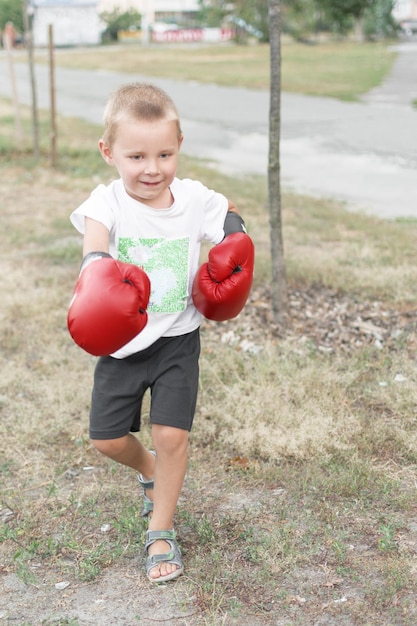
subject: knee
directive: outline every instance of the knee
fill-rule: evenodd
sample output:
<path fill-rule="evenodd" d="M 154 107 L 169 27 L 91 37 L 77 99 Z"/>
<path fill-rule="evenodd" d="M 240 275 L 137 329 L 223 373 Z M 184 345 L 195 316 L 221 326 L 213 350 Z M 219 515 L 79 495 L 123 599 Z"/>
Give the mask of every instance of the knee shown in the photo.
<path fill-rule="evenodd" d="M 118 457 L 123 451 L 126 445 L 126 437 L 121 437 L 121 438 L 105 440 L 98 440 L 92 439 L 91 442 L 95 449 L 96 449 L 104 455 L 113 458 Z"/>
<path fill-rule="evenodd" d="M 152 436 L 154 445 L 158 454 L 158 449 L 162 452 L 172 455 L 176 453 L 182 454 L 187 451 L 188 443 L 188 431 L 178 428 L 168 426 L 154 425 L 152 428 Z"/>

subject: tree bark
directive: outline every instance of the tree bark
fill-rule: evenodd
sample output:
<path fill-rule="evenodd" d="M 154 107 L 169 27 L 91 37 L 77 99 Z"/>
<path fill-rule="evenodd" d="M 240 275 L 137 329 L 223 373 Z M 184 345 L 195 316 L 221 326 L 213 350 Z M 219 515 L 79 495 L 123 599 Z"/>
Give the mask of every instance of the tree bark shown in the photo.
<path fill-rule="evenodd" d="M 269 123 L 269 146 L 268 179 L 271 257 L 272 281 L 271 285 L 272 309 L 275 322 L 286 325 L 288 319 L 288 300 L 284 254 L 282 227 L 280 169 L 280 140 L 281 118 L 281 44 L 280 37 L 281 21 L 280 0 L 269 0 L 270 46 L 270 100 Z"/>

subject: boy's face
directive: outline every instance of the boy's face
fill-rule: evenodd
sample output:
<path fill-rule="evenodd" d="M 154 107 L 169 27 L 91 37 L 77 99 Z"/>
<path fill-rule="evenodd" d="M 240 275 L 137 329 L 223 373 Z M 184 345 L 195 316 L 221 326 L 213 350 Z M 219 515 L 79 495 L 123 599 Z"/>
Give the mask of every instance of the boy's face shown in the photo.
<path fill-rule="evenodd" d="M 127 119 L 118 123 L 113 144 L 109 147 L 100 140 L 99 145 L 100 151 L 105 161 L 116 168 L 124 184 L 127 193 L 133 198 L 153 208 L 167 208 L 172 204 L 171 194 L 169 188 L 175 176 L 182 137 L 178 140 L 178 130 L 177 123 L 173 120 L 166 120 L 148 121 Z"/>

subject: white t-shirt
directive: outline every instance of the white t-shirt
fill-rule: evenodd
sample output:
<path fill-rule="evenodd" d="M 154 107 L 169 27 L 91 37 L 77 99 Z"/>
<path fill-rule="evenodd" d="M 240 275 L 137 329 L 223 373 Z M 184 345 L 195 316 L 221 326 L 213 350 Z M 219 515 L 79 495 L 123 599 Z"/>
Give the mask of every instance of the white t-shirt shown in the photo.
<path fill-rule="evenodd" d="M 110 232 L 110 254 L 118 260 L 138 265 L 146 271 L 151 283 L 151 295 L 148 310 L 148 323 L 140 334 L 112 355 L 117 358 L 124 358 L 151 345 L 162 336 L 178 336 L 195 330 L 201 324 L 201 315 L 194 307 L 191 296 L 192 284 L 198 268 L 201 241 L 206 240 L 214 244 L 220 243 L 224 236 L 223 226 L 228 208 L 228 202 L 225 196 L 209 189 L 197 181 L 175 178 L 170 188 L 174 199 L 173 203 L 168 209 L 154 209 L 134 199 L 127 194 L 121 179 L 117 180 L 106 186 L 102 184 L 95 189 L 87 200 L 70 215 L 71 222 L 80 233 L 84 233 L 84 218 L 89 217 L 103 224 Z"/>

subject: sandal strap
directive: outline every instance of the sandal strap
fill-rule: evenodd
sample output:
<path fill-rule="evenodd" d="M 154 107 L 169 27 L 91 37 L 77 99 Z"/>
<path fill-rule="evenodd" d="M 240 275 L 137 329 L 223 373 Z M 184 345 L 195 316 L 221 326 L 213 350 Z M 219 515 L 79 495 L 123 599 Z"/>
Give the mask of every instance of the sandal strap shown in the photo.
<path fill-rule="evenodd" d="M 138 474 L 138 481 L 144 491 L 148 489 L 153 489 L 154 487 L 154 481 L 153 479 L 146 481 L 142 475 L 143 474 Z"/>
<path fill-rule="evenodd" d="M 149 499 L 145 494 L 143 497 L 143 506 L 141 514 L 142 517 L 148 517 L 149 513 L 153 512 L 154 506 L 154 505 L 153 501 Z"/>
<path fill-rule="evenodd" d="M 169 552 L 162 554 L 148 555 L 146 559 L 146 571 L 149 579 L 153 582 L 163 582 L 177 577 L 183 573 L 183 567 L 181 551 L 176 540 L 176 534 L 174 530 L 161 531 L 147 531 L 145 548 L 146 552 L 151 544 L 158 540 L 163 540 L 167 542 L 170 547 Z M 156 566 L 163 562 L 177 565 L 177 570 L 165 576 L 154 579 L 150 579 L 150 571 Z"/>
<path fill-rule="evenodd" d="M 175 530 L 157 530 L 153 531 L 149 529 L 146 533 L 146 539 L 145 550 L 147 551 L 150 545 L 154 543 L 158 540 L 164 540 L 168 542 L 176 541 L 176 534 Z"/>

